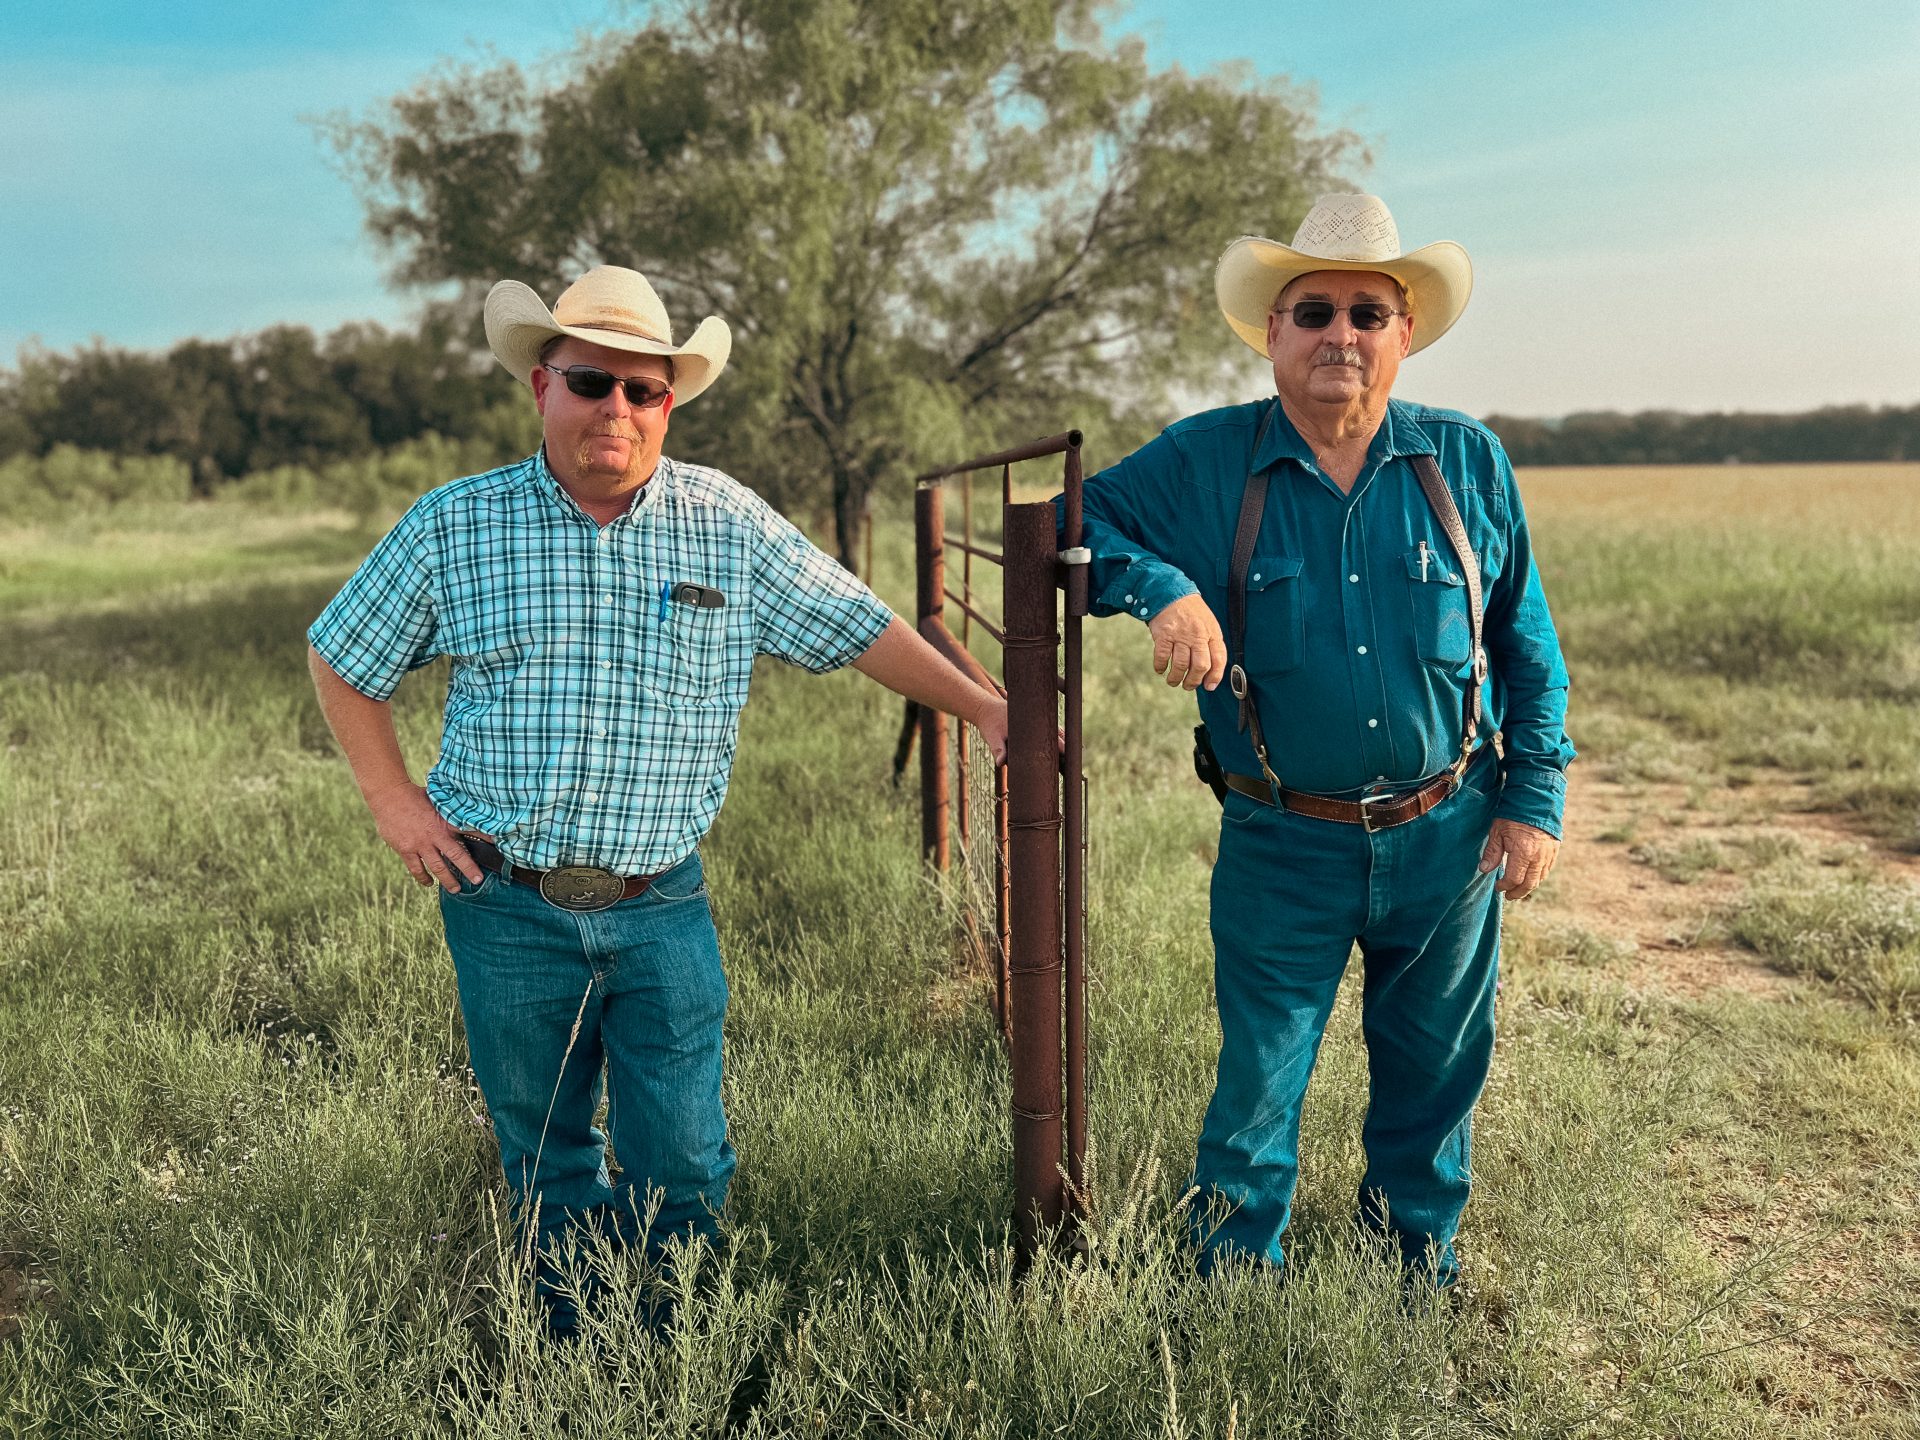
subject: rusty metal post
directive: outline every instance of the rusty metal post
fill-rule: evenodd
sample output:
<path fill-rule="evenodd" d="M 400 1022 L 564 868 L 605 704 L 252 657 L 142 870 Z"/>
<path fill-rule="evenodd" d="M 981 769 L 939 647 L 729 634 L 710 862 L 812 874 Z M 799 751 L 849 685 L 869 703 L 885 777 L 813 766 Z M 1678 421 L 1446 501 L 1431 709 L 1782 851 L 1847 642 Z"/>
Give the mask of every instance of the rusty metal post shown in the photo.
<path fill-rule="evenodd" d="M 950 865 L 948 822 L 949 789 L 947 748 L 950 720 L 933 706 L 922 706 L 920 718 L 920 741 L 922 792 L 922 854 L 944 873 Z M 915 493 L 917 620 L 939 617 L 944 614 L 943 513 L 942 492 L 937 483 L 920 487 Z"/>
<path fill-rule="evenodd" d="M 1082 675 L 1082 617 L 1088 613 L 1089 566 L 1080 551 L 1083 524 L 1080 434 L 1075 430 L 1065 456 L 1062 577 L 1065 592 L 1063 752 L 1061 758 L 1064 823 L 1062 840 L 1064 931 L 1067 1164 L 1073 1195 L 1084 1196 L 1087 1125 L 1086 977 L 1085 972 L 1085 811 L 1083 782 Z"/>
<path fill-rule="evenodd" d="M 1009 966 L 1015 1027 L 1011 1060 L 1016 1244 L 1023 1265 L 1064 1218 L 1065 1194 L 1060 1172 L 1062 1140 L 1061 929 L 1061 831 L 1058 685 L 1059 641 L 1056 612 L 1057 545 L 1053 507 L 1044 503 L 1005 506 L 1005 680 L 1008 692 L 1009 866 L 1013 874 L 1010 923 L 1012 946 Z"/>
<path fill-rule="evenodd" d="M 972 585 L 973 553 L 972 508 L 972 477 L 970 473 L 961 477 L 962 537 L 966 547 L 961 551 L 962 593 L 965 602 L 961 614 L 961 645 L 967 648 L 971 639 L 971 610 L 976 606 Z M 956 730 L 959 742 L 956 748 L 958 827 L 962 846 L 971 849 L 972 835 L 970 758 L 964 725 Z M 1004 1015 L 1004 995 L 997 1013 Z"/>
<path fill-rule="evenodd" d="M 1012 951 L 1010 923 L 1011 880 L 1008 861 L 1008 766 L 997 763 L 994 772 L 995 801 L 994 812 L 995 840 L 995 923 L 999 958 L 997 978 L 998 1016 L 1004 1043 L 1011 1049 L 1016 1021 L 1012 1006 L 1012 983 L 1009 968 Z"/>

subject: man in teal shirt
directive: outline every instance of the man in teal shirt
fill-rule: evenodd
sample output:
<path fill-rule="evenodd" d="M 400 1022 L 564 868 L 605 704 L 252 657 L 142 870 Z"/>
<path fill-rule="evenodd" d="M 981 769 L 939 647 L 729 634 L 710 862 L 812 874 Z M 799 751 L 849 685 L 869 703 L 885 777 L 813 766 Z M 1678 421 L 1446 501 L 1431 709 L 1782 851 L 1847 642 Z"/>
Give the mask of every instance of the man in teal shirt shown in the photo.
<path fill-rule="evenodd" d="M 1149 625 L 1156 673 L 1197 695 L 1225 788 L 1211 912 L 1222 1048 L 1195 1169 L 1207 1217 L 1199 1225 L 1202 1271 L 1233 1255 L 1279 1265 L 1297 1172 L 1300 1108 L 1337 986 L 1356 942 L 1364 959 L 1363 1024 L 1372 1079 L 1358 1217 L 1393 1240 L 1410 1274 L 1446 1287 L 1458 1274 L 1452 1243 L 1468 1192 L 1470 1115 L 1491 1061 L 1501 898 L 1524 899 L 1548 874 L 1558 847 L 1570 747 L 1564 731 L 1567 679 L 1512 472 L 1496 437 L 1468 416 L 1389 399 L 1401 359 L 1441 336 L 1463 310 L 1472 281 L 1465 251 L 1446 241 L 1403 255 L 1387 207 L 1374 196 L 1326 196 L 1310 212 L 1291 245 L 1245 236 L 1221 257 L 1215 288 L 1231 329 L 1272 361 L 1277 398 L 1189 416 L 1085 485 L 1085 526 L 1094 614 L 1129 613 Z M 1420 469 L 1436 463 L 1450 507 L 1423 490 Z M 1244 623 L 1232 637 L 1237 536 Z M 1456 511 L 1470 555 L 1462 553 L 1439 506 Z"/>

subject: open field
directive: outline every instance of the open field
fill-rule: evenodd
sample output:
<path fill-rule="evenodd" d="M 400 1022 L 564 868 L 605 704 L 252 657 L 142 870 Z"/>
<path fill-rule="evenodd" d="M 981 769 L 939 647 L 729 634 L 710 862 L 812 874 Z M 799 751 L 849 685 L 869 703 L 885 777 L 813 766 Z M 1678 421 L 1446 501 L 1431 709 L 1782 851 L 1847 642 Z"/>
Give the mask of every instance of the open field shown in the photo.
<path fill-rule="evenodd" d="M 1006 1074 L 977 981 L 954 976 L 945 901 L 917 867 L 914 799 L 885 783 L 898 703 L 851 673 L 817 679 L 771 666 L 756 677 L 732 793 L 706 854 L 730 975 L 729 1102 L 741 1164 L 726 1250 L 689 1262 L 682 1322 L 665 1346 L 622 1333 L 557 1358 L 540 1345 L 498 1224 L 497 1160 L 471 1083 L 435 907 L 379 846 L 306 686 L 301 631 L 370 540 L 348 518 L 187 509 L 0 537 L 0 1142 L 0 1434 L 45 1436 L 790 1435 L 1920 1437 L 1920 1009 L 1920 465 L 1691 471 L 1537 471 L 1522 478 L 1574 677 L 1575 793 L 1562 865 L 1539 900 L 1510 911 L 1499 1052 L 1476 1134 L 1476 1193 L 1460 1239 L 1467 1284 L 1453 1313 L 1403 1314 L 1390 1276 L 1347 1230 L 1366 1080 L 1352 993 L 1337 1012 L 1308 1104 L 1291 1282 L 1182 1283 L 1179 1205 L 1216 1053 L 1204 904 L 1218 813 L 1188 768 L 1189 705 L 1151 677 L 1141 628 L 1121 619 L 1089 627 L 1087 705 L 1093 817 L 1093 1128 L 1101 1269 L 1042 1268 L 1018 1291 L 1007 1280 Z M 437 695 L 430 671 L 401 690 L 400 730 L 419 768 L 433 752 Z M 905 533 L 880 534 L 881 590 L 898 603 L 910 590 Z"/>

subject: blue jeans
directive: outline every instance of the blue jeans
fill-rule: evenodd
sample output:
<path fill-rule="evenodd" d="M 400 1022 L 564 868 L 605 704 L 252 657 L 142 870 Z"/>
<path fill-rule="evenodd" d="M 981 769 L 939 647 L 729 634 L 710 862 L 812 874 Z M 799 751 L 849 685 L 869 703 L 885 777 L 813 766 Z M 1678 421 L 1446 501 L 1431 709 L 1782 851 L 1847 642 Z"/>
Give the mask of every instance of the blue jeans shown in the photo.
<path fill-rule="evenodd" d="M 1216 995 L 1222 1034 L 1217 1083 L 1200 1138 L 1195 1173 L 1203 1205 L 1223 1200 L 1232 1210 L 1216 1230 L 1199 1221 L 1202 1270 L 1236 1253 L 1279 1266 L 1297 1177 L 1301 1106 L 1341 978 L 1356 942 L 1363 959 L 1362 1021 L 1371 1087 L 1363 1135 L 1367 1163 L 1358 1198 L 1358 1219 L 1393 1238 L 1408 1268 L 1423 1269 L 1436 1254 L 1435 1282 L 1449 1285 L 1457 1272 L 1451 1244 L 1469 1192 L 1470 1114 L 1486 1080 L 1492 1052 L 1500 915 L 1494 875 L 1477 872 L 1498 797 L 1499 772 L 1491 756 L 1482 756 L 1453 797 L 1416 821 L 1380 832 L 1279 811 L 1229 790 L 1225 798 L 1219 854 L 1212 878 L 1211 925 L 1216 951 Z"/>
<path fill-rule="evenodd" d="M 486 871 L 480 884 L 440 896 L 473 1069 L 490 1112 L 517 1221 L 546 1255 L 573 1230 L 594 1225 L 624 1244 L 641 1240 L 651 1192 L 663 1192 L 645 1243 L 654 1255 L 675 1235 L 713 1235 L 735 1165 L 720 1097 L 722 1026 L 728 992 L 697 851 L 663 874 L 641 895 L 598 912 L 576 913 L 552 906 L 534 889 Z M 621 1174 L 617 1183 L 609 1176 L 607 1136 L 592 1123 L 604 1089 L 612 1146 Z"/>

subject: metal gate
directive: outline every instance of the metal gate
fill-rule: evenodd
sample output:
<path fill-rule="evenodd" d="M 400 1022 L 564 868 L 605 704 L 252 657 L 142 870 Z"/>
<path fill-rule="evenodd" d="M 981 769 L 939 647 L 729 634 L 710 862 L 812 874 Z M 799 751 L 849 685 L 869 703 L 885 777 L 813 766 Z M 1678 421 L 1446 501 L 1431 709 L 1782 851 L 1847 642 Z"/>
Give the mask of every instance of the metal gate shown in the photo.
<path fill-rule="evenodd" d="M 1082 764 L 1081 620 L 1087 610 L 1087 563 L 1081 541 L 1081 432 L 1076 430 L 922 474 L 915 494 L 917 619 L 920 635 L 979 683 L 1003 691 L 1009 706 L 1007 764 L 995 766 L 972 728 L 931 709 L 919 712 L 923 852 L 938 870 L 951 873 L 958 855 L 963 928 L 968 944 L 994 974 L 994 1009 L 1011 1058 L 1015 1233 L 1020 1259 L 1029 1260 L 1044 1235 L 1060 1234 L 1085 1186 L 1086 1118 L 1086 792 Z M 1065 549 L 1059 545 L 1053 504 L 1012 502 L 1012 465 L 1054 455 L 1064 456 Z M 974 475 L 999 470 L 999 551 L 975 531 Z M 1001 619 L 983 613 L 972 575 L 976 561 L 1001 568 Z M 996 681 L 970 650 L 975 626 L 999 646 L 1003 683 Z M 948 487 L 958 491 L 959 530 L 948 531 Z M 958 636 L 945 622 L 950 605 L 961 616 Z"/>

